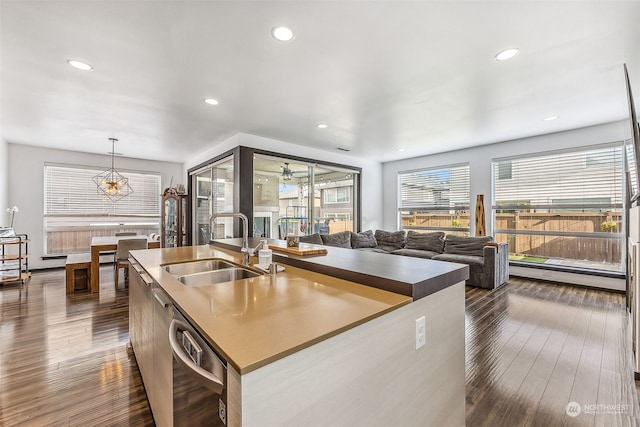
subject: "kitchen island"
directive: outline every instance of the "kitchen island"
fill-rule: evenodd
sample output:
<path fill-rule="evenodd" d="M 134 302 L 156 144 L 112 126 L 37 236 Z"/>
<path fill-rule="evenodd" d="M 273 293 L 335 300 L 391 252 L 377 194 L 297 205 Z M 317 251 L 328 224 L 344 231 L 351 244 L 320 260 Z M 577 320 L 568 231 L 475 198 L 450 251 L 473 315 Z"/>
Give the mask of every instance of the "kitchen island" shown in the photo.
<path fill-rule="evenodd" d="M 464 425 L 464 277 L 454 272 L 464 267 L 451 266 L 450 283 L 439 284 L 439 290 L 419 299 L 289 265 L 281 273 L 198 287 L 185 286 L 163 268 L 166 264 L 214 258 L 240 263 L 242 257 L 232 249 L 210 246 L 132 251 L 133 266 L 131 271 L 132 319 L 137 309 L 132 296 L 137 285 L 136 275 L 147 276 L 146 282 L 161 289 L 227 362 L 227 424 L 232 426 L 309 425 L 407 425 Z M 416 350 L 416 319 L 426 316 L 425 345 Z M 162 407 L 166 413 L 168 402 L 155 403 L 149 395 L 157 425 L 171 425 L 166 416 L 158 417 L 156 408 Z M 144 348 L 138 348 L 131 338 L 137 360 Z M 417 259 L 417 271 L 424 271 L 426 264 Z M 140 369 L 149 396 L 147 375 Z M 442 265 L 433 264 L 434 271 L 441 271 Z M 162 336 L 162 331 L 156 331 L 148 336 Z M 165 375 L 155 370 L 154 376 Z"/>

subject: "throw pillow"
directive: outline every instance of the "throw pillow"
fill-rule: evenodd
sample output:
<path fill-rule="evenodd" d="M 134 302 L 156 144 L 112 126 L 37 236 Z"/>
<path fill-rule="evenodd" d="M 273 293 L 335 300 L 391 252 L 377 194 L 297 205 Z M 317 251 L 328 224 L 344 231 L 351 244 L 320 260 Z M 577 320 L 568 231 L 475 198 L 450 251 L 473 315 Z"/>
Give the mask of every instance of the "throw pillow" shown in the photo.
<path fill-rule="evenodd" d="M 308 243 L 322 245 L 323 243 L 322 238 L 321 240 L 320 234 L 316 233 L 315 233 L 314 234 L 306 236 L 300 236 L 299 238 L 299 242 L 304 243 Z"/>
<path fill-rule="evenodd" d="M 403 230 L 394 232 L 390 232 L 381 230 L 376 230 L 375 234 L 375 238 L 377 242 L 377 247 L 386 251 L 391 252 L 397 249 L 400 249 L 404 247 L 405 232 Z"/>
<path fill-rule="evenodd" d="M 444 254 L 468 255 L 471 256 L 483 256 L 483 248 L 486 243 L 493 241 L 493 236 L 475 237 L 459 236 L 450 234 L 446 236 L 444 250 Z"/>
<path fill-rule="evenodd" d="M 434 252 L 443 253 L 444 247 L 444 240 L 445 232 L 437 232 L 421 233 L 411 230 L 407 232 L 405 247 L 407 249 L 413 249 L 430 251 Z"/>
<path fill-rule="evenodd" d="M 374 248 L 377 246 L 377 242 L 375 238 L 374 234 L 372 230 L 367 230 L 367 231 L 356 233 L 351 232 L 351 247 L 355 249 L 362 248 Z"/>
<path fill-rule="evenodd" d="M 344 231 L 342 232 L 336 233 L 328 235 L 320 235 L 324 245 L 338 247 L 347 248 L 351 248 L 351 231 Z"/>

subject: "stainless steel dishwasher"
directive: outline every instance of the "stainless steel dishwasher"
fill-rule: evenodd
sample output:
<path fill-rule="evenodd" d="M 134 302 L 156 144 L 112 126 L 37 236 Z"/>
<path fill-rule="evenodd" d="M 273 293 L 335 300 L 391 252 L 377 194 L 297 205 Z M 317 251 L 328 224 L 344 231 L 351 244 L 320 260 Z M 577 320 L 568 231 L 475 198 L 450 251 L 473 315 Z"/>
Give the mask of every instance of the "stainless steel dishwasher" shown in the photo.
<path fill-rule="evenodd" d="M 169 330 L 169 338 L 173 354 L 173 416 L 174 426 L 226 426 L 226 412 L 227 394 L 226 379 L 227 373 L 226 362 L 218 355 L 198 332 L 179 311 L 177 307 L 173 306 L 173 317 Z"/>

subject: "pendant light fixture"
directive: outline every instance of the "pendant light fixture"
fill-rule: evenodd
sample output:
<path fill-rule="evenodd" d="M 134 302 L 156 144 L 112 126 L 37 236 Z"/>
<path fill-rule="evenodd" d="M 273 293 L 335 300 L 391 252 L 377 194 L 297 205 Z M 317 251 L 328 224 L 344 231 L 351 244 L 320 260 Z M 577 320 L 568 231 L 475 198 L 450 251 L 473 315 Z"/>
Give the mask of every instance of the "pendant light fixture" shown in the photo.
<path fill-rule="evenodd" d="M 112 202 L 116 202 L 122 198 L 127 196 L 134 192 L 128 182 L 128 179 L 115 170 L 114 166 L 115 150 L 115 143 L 119 140 L 115 138 L 109 138 L 112 144 L 111 159 L 111 167 L 93 178 L 93 180 L 97 185 L 97 193 L 100 195 L 106 195 Z"/>
<path fill-rule="evenodd" d="M 293 175 L 292 171 L 289 168 L 289 163 L 284 163 L 284 167 L 282 169 L 282 173 L 281 175 L 283 180 L 288 181 L 292 179 Z"/>

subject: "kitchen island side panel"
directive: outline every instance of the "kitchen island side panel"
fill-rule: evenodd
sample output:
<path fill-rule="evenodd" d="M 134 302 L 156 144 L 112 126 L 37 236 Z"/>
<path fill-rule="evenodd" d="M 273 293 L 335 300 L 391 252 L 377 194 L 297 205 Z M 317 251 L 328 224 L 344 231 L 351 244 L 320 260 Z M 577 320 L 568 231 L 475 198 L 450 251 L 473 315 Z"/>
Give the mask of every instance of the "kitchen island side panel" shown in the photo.
<path fill-rule="evenodd" d="M 425 426 L 463 426 L 465 422 L 464 301 L 464 282 L 460 282 L 380 317 L 240 377 L 241 407 L 233 410 L 237 417 L 240 408 L 242 420 L 230 420 L 230 425 L 255 426 L 367 426 L 380 425 Z M 415 350 L 415 320 L 422 316 L 426 316 L 426 346 Z"/>

